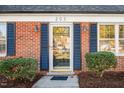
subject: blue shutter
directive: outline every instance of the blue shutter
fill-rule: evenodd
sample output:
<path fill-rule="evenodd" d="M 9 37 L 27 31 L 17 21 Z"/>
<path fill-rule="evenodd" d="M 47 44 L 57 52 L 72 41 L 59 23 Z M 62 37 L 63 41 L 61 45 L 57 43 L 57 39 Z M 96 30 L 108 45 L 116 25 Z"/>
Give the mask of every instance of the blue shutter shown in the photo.
<path fill-rule="evenodd" d="M 48 70 L 49 68 L 49 37 L 48 24 L 41 24 L 41 51 L 40 64 L 40 69 L 43 70 Z"/>
<path fill-rule="evenodd" d="M 97 52 L 97 24 L 91 24 L 90 29 L 90 52 Z"/>
<path fill-rule="evenodd" d="M 73 58 L 74 63 L 74 70 L 80 70 L 81 68 L 81 31 L 80 24 L 74 24 L 74 53 L 73 51 L 74 55 L 73 53 L 74 57 L 73 56 L 74 60 Z"/>
<path fill-rule="evenodd" d="M 15 50 L 16 36 L 16 28 L 15 23 L 7 23 L 7 56 L 14 56 L 15 54 Z"/>

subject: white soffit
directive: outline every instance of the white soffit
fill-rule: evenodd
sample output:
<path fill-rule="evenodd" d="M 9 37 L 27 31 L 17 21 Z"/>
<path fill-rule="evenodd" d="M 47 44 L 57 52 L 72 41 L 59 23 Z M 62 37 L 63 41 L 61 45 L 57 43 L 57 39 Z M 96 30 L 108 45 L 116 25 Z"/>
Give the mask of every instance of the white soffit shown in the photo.
<path fill-rule="evenodd" d="M 33 21 L 48 22 L 124 22 L 124 14 L 61 14 L 63 13 L 57 14 L 36 14 L 32 13 L 31 15 L 31 13 L 27 14 L 29 13 L 25 14 L 19 13 L 17 14 L 0 14 L 0 22 L 4 22 L 17 21 Z"/>

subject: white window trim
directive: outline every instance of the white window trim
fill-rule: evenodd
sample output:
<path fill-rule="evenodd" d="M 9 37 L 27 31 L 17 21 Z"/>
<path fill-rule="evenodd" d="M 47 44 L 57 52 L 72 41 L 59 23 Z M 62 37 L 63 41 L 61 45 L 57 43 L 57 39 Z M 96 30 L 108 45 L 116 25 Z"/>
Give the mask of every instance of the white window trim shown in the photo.
<path fill-rule="evenodd" d="M 115 29 L 115 53 L 113 53 L 117 56 L 124 56 L 124 53 L 119 53 L 119 25 L 124 25 L 124 23 L 114 23 L 107 22 L 103 23 L 98 23 L 97 26 L 97 50 L 100 51 L 99 47 L 100 35 L 99 36 L 100 32 L 100 25 L 114 25 Z"/>
<path fill-rule="evenodd" d="M 5 54 L 0 54 L 0 57 L 4 57 L 7 56 L 7 27 L 7 23 L 3 22 L 0 23 L 5 25 L 5 29 L 6 33 L 5 31 L 6 35 L 6 38 L 4 40 L 6 41 L 5 44 L 6 45 L 5 48 Z"/>

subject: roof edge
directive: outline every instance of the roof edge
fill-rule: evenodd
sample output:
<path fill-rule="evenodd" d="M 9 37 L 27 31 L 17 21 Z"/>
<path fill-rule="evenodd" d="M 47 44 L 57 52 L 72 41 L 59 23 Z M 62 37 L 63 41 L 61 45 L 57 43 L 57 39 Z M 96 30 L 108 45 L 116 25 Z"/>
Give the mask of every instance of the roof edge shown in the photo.
<path fill-rule="evenodd" d="M 11 13 L 15 14 L 24 13 L 53 13 L 51 14 L 60 13 L 65 13 L 70 14 L 74 13 L 79 14 L 124 14 L 124 11 L 115 11 L 117 12 L 113 11 L 108 11 L 110 12 L 104 11 L 95 11 L 97 12 L 89 11 L 0 11 L 0 14 Z"/>

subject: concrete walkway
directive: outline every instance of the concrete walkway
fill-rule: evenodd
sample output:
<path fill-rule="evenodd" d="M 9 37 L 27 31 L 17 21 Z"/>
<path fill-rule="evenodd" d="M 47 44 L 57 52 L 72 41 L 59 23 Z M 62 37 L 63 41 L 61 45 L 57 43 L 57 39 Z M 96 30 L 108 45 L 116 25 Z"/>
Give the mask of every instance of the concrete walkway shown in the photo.
<path fill-rule="evenodd" d="M 68 79 L 66 80 L 49 80 L 54 76 L 46 76 L 42 77 L 39 81 L 34 84 L 32 88 L 79 88 L 78 79 L 78 77 L 76 76 L 68 76 Z"/>

